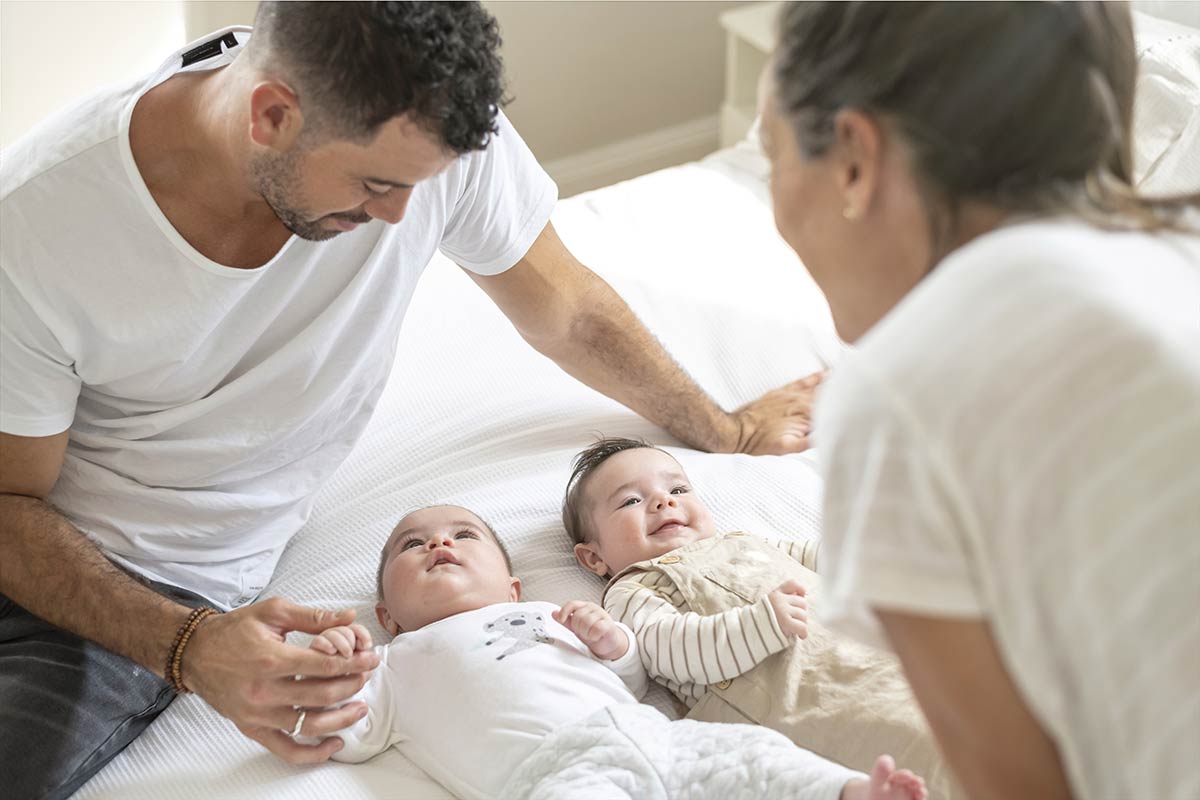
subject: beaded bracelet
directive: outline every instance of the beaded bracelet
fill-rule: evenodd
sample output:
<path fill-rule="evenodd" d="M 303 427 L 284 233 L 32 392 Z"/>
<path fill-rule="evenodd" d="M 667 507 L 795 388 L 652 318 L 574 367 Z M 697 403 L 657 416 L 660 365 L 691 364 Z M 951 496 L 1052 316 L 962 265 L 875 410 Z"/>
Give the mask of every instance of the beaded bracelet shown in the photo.
<path fill-rule="evenodd" d="M 177 631 L 172 645 L 169 651 L 164 672 L 164 676 L 176 693 L 181 694 L 187 694 L 192 692 L 184 685 L 181 674 L 182 657 L 185 647 L 193 634 L 203 620 L 212 615 L 221 613 L 211 607 L 204 606 L 193 609 L 187 620 Z"/>

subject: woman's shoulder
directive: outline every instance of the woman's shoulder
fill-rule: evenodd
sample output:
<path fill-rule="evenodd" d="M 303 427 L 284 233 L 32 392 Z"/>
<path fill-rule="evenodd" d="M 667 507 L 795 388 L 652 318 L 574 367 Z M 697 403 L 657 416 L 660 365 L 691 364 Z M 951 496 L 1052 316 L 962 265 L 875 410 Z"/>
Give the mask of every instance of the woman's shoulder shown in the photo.
<path fill-rule="evenodd" d="M 839 365 L 824 398 L 845 424 L 858 425 L 886 418 L 938 429 L 964 416 L 974 417 L 1030 404 L 1033 391 L 1045 398 L 1097 390 L 1096 380 L 1123 381 L 1147 370 L 1184 388 L 1197 384 L 1199 368 L 1197 331 L 1200 326 L 1200 237 L 1101 230 L 1078 222 L 1049 221 L 1009 226 L 982 236 L 950 255 L 860 341 L 857 351 Z"/>
<path fill-rule="evenodd" d="M 949 255 L 860 341 L 860 349 L 870 361 L 906 369 L 933 358 L 953 365 L 959 360 L 973 363 L 985 355 L 1006 355 L 1029 367 L 1068 355 L 1082 340 L 1107 335 L 1127 338 L 1172 336 L 1186 330 L 1195 331 L 1197 299 L 1200 295 L 1200 236 L 1103 230 L 1078 221 L 1050 220 L 1008 226 L 981 236 Z"/>

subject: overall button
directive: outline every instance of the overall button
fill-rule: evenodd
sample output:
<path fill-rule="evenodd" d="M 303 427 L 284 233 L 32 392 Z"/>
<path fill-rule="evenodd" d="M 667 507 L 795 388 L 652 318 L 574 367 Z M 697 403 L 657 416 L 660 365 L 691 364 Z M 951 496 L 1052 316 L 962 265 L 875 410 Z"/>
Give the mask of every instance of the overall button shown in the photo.
<path fill-rule="evenodd" d="M 683 561 L 681 557 L 673 555 L 669 555 L 659 559 L 658 562 L 660 564 L 674 564 Z"/>
<path fill-rule="evenodd" d="M 716 688 L 723 690 L 728 688 L 732 684 L 732 680 L 725 679 L 715 684 Z"/>
<path fill-rule="evenodd" d="M 747 535 L 743 532 L 739 531 L 735 531 L 728 534 L 729 537 L 738 537 Z"/>

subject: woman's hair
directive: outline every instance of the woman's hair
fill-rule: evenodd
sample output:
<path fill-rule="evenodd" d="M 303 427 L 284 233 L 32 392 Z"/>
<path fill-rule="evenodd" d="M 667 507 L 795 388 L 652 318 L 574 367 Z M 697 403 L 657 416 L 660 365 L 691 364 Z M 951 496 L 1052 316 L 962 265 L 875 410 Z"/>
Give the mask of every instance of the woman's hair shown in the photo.
<path fill-rule="evenodd" d="M 1050 213 L 1069 212 L 1105 226 L 1151 229 L 1181 225 L 1179 211 L 1200 201 L 1200 195 L 1153 199 L 1139 196 L 1133 188 L 1131 139 L 1136 62 L 1130 11 L 1123 2 L 805 2 L 788 4 L 780 18 L 779 44 L 773 61 L 775 94 L 781 115 L 791 123 L 801 152 L 808 158 L 823 154 L 834 141 L 834 117 L 840 109 L 855 109 L 874 115 L 902 136 L 911 149 L 922 194 L 935 220 L 935 237 L 945 232 L 961 200 L 978 201 L 1012 212 Z"/>
<path fill-rule="evenodd" d="M 503 66 L 498 52 L 501 41 L 496 20 L 476 2 L 277 2 L 266 0 L 259 5 L 249 49 L 260 64 L 278 70 L 293 86 L 317 127 L 336 137 L 354 140 L 370 139 L 381 124 L 403 114 L 410 114 L 419 126 L 440 138 L 447 148 L 459 154 L 483 149 L 496 130 L 498 107 L 505 102 Z"/>
<path fill-rule="evenodd" d="M 562 518 L 565 529 L 573 544 L 581 544 L 589 541 L 589 533 L 583 498 L 583 487 L 588 477 L 602 464 L 617 453 L 633 449 L 660 449 L 641 439 L 614 437 L 600 438 L 600 439 L 577 455 L 574 460 L 571 474 L 568 480 L 562 507 Z"/>

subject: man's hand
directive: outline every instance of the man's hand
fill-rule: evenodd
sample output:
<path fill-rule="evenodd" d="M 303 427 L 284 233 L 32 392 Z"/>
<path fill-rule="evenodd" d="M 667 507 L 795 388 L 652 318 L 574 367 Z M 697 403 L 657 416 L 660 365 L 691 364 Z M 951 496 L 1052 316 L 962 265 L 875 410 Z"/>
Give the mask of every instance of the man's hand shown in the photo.
<path fill-rule="evenodd" d="M 628 652 L 630 644 L 626 633 L 603 608 L 594 603 L 585 601 L 571 601 L 551 614 L 555 620 L 569 629 L 581 640 L 598 659 L 611 661 L 619 659 Z"/>
<path fill-rule="evenodd" d="M 769 392 L 733 412 L 740 428 L 736 452 L 758 455 L 779 455 L 806 450 L 810 446 L 811 414 L 815 392 L 827 373 L 820 372 L 792 382 Z"/>
<path fill-rule="evenodd" d="M 352 624 L 343 626 L 337 626 L 327 629 L 313 639 L 310 644 L 311 648 L 330 655 L 339 655 L 348 658 L 355 652 L 371 649 L 372 641 L 369 633 L 365 627 L 359 624 Z"/>
<path fill-rule="evenodd" d="M 805 588 L 797 581 L 789 579 L 768 594 L 768 602 L 775 614 L 778 623 L 785 636 L 803 639 L 808 636 L 808 611 Z"/>
<path fill-rule="evenodd" d="M 319 739 L 353 724 L 368 713 L 364 703 L 353 703 L 327 710 L 358 692 L 380 660 L 372 650 L 357 650 L 348 657 L 286 644 L 286 632 L 297 631 L 318 634 L 336 626 L 349 626 L 355 615 L 353 610 L 330 611 L 304 607 L 280 598 L 274 598 L 227 613 L 210 617 L 199 626 L 184 653 L 182 672 L 184 683 L 230 720 L 245 734 L 291 764 L 323 762 L 344 746 L 339 738 L 327 737 L 314 746 L 297 743 L 288 735 L 298 719 L 300 708 L 307 710 L 301 734 Z"/>

